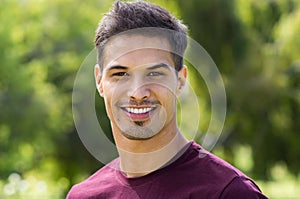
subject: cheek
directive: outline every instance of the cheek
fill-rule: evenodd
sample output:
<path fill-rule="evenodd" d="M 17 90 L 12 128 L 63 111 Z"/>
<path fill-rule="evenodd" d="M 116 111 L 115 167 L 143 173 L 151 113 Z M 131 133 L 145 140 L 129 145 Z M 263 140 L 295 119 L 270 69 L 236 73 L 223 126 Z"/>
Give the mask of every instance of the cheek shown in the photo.
<path fill-rule="evenodd" d="M 157 85 L 153 88 L 156 93 L 158 93 L 163 100 L 171 100 L 172 98 L 176 98 L 176 84 L 165 83 L 163 84 L 159 84 Z"/>
<path fill-rule="evenodd" d="M 111 114 L 112 116 L 111 111 L 111 107 L 110 100 L 108 98 L 104 97 L 105 108 L 106 110 L 107 115 L 109 118 L 110 120 L 111 118 Z"/>
<path fill-rule="evenodd" d="M 165 107 L 166 111 L 170 112 L 171 111 L 176 108 L 176 90 L 173 88 L 167 87 L 166 85 L 164 86 L 160 86 L 156 88 L 156 94 L 158 99 L 162 104 L 163 107 Z"/>
<path fill-rule="evenodd" d="M 106 95 L 113 100 L 115 100 L 120 97 L 125 90 L 128 86 L 126 83 L 127 82 L 121 81 L 117 82 L 106 83 L 103 87 Z"/>
<path fill-rule="evenodd" d="M 105 106 L 107 114 L 110 119 L 117 119 L 116 115 L 113 114 L 117 112 L 115 111 L 119 111 L 116 108 L 116 104 L 121 98 L 121 94 L 120 90 L 115 89 L 115 87 L 109 85 L 105 85 L 104 88 L 103 99 L 104 97 Z"/>

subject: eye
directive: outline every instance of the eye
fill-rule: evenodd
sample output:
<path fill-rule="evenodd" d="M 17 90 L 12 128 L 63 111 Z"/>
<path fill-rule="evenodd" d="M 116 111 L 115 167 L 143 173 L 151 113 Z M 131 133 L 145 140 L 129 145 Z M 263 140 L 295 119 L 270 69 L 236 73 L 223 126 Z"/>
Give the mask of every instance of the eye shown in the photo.
<path fill-rule="evenodd" d="M 112 76 L 121 76 L 119 77 L 125 76 L 129 76 L 129 74 L 125 72 L 116 72 L 118 73 L 113 73 Z"/>
<path fill-rule="evenodd" d="M 165 74 L 161 72 L 151 72 L 147 75 L 150 76 L 162 76 Z"/>

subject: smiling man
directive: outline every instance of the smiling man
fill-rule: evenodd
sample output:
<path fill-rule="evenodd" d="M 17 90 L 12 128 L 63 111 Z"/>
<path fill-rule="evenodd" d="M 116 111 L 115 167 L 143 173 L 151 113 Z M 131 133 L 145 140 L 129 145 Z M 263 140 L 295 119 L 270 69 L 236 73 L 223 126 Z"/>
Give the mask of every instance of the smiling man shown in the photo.
<path fill-rule="evenodd" d="M 183 55 L 187 45 L 187 29 L 183 24 L 164 9 L 153 4 L 144 1 L 128 2 L 121 2 L 117 1 L 110 12 L 103 17 L 97 29 L 95 42 L 98 52 L 98 63 L 95 67 L 95 77 L 97 90 L 104 99 L 107 114 L 110 120 L 113 134 L 119 157 L 101 169 L 84 181 L 74 186 L 66 197 L 70 199 L 99 198 L 151 199 L 220 198 L 244 198 L 248 199 L 261 198 L 266 198 L 253 181 L 238 170 L 222 160 L 206 151 L 193 141 L 189 142 L 178 129 L 176 117 L 176 99 L 181 93 L 185 85 L 187 74 L 187 69 L 183 64 Z"/>
<path fill-rule="evenodd" d="M 159 38 L 143 36 L 131 35 L 126 34 L 117 36 L 109 41 L 106 45 L 103 62 L 103 69 L 98 65 L 95 70 L 97 82 L 96 82 L 100 95 L 104 98 L 106 106 L 107 113 L 110 119 L 116 141 L 118 141 L 117 135 L 125 136 L 129 141 L 134 140 L 157 139 L 155 135 L 162 131 L 172 132 L 176 131 L 176 114 L 174 108 L 176 105 L 175 97 L 176 87 L 179 83 L 184 85 L 185 79 L 181 73 L 187 69 L 182 69 L 176 74 L 172 56 L 169 52 L 153 48 L 154 46 L 159 47 L 163 45 L 167 48 L 167 41 L 163 41 Z M 142 47 L 151 45 L 152 48 L 135 50 L 131 50 L 138 44 Z M 116 53 L 121 55 L 116 58 Z M 181 80 L 177 83 L 177 78 Z M 160 133 L 164 135 L 167 133 Z"/>

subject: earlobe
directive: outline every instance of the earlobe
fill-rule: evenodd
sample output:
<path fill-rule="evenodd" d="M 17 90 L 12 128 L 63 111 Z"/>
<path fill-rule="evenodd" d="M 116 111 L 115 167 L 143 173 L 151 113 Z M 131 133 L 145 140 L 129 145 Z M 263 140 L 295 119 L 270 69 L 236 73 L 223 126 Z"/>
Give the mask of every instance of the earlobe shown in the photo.
<path fill-rule="evenodd" d="M 177 91 L 177 95 L 180 95 L 185 86 L 187 75 L 187 67 L 184 65 L 180 71 L 178 71 L 178 82 Z"/>
<path fill-rule="evenodd" d="M 101 70 L 98 64 L 96 64 L 94 70 L 95 81 L 97 89 L 101 97 L 102 95 L 103 97 L 103 93 L 102 80 L 101 82 L 102 78 Z"/>

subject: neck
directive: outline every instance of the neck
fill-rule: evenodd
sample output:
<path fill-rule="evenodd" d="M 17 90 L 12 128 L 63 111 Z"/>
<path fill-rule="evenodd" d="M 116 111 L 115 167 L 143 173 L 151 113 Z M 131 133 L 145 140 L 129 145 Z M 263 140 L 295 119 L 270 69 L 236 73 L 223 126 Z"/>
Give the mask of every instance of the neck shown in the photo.
<path fill-rule="evenodd" d="M 118 150 L 120 158 L 120 167 L 122 172 L 126 173 L 127 177 L 137 177 L 145 175 L 158 169 L 162 167 L 172 159 L 188 142 L 180 132 L 177 128 L 172 132 L 167 133 L 163 132 L 159 134 L 148 140 L 132 140 L 128 139 L 123 136 L 115 136 L 116 143 Z"/>

